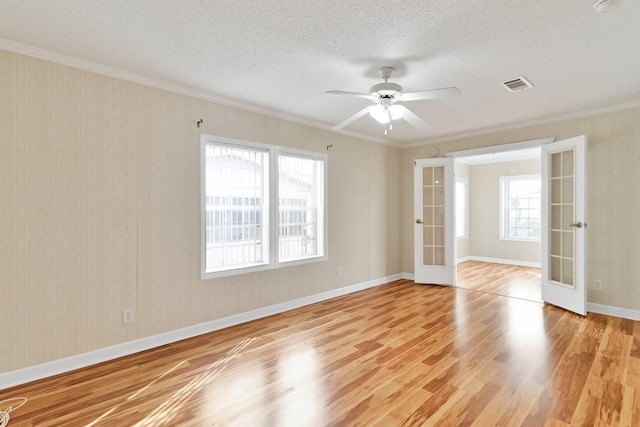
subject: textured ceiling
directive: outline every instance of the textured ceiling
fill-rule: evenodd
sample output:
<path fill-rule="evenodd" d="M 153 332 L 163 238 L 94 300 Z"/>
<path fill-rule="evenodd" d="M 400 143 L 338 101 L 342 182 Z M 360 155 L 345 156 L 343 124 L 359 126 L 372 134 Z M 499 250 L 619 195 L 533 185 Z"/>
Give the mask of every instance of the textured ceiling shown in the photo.
<path fill-rule="evenodd" d="M 463 92 L 461 97 L 410 102 L 405 105 L 431 125 L 428 131 L 420 132 L 402 121 L 385 136 L 384 127 L 365 115 L 344 130 L 400 145 L 486 131 L 640 101 L 640 0 L 619 0 L 620 8 L 605 14 L 595 13 L 589 0 L 498 1 L 444 0 L 338 0 L 215 0 L 135 0 L 0 0 L 0 37 L 14 41 L 156 78 L 272 110 L 275 114 L 289 116 L 330 128 L 369 104 L 368 100 L 324 94 L 329 90 L 368 92 L 369 87 L 381 81 L 378 69 L 383 65 L 397 68 L 391 79 L 410 91 L 455 86 Z M 499 83 L 520 76 L 526 77 L 535 87 L 519 93 L 508 93 Z"/>

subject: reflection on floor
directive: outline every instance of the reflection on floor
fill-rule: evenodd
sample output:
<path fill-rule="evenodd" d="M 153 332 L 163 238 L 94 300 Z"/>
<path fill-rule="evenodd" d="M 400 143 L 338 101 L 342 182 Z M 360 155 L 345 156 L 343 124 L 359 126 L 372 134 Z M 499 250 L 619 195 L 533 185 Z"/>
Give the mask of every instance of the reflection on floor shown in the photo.
<path fill-rule="evenodd" d="M 478 261 L 466 261 L 457 265 L 457 287 L 494 294 L 524 299 L 532 301 L 541 302 L 541 274 L 539 268 L 525 267 L 512 265 L 482 262 Z"/>
<path fill-rule="evenodd" d="M 93 426 L 383 426 L 640 426 L 640 322 L 590 313 L 586 318 L 550 305 L 452 287 L 416 284 L 409 280 L 401 280 L 209 333 L 0 392 L 0 401 L 24 395 L 29 402 L 11 413 L 10 427 Z"/>

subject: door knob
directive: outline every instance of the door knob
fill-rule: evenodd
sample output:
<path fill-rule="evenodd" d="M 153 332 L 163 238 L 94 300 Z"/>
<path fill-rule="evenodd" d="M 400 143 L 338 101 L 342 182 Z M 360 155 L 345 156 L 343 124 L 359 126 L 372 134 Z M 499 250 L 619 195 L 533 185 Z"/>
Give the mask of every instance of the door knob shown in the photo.
<path fill-rule="evenodd" d="M 583 223 L 581 222 L 578 222 L 570 224 L 571 227 L 581 228 L 583 227 Z"/>
<path fill-rule="evenodd" d="M 423 221 L 420 219 L 416 219 L 416 224 L 423 224 Z"/>

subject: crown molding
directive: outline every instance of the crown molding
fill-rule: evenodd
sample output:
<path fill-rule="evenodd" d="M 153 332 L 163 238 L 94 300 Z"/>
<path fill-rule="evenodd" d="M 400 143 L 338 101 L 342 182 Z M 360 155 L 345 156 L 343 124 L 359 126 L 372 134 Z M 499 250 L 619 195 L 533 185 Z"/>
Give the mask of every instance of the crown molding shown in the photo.
<path fill-rule="evenodd" d="M 633 108 L 640 107 L 640 99 L 636 100 L 604 107 L 578 111 L 561 115 L 544 117 L 510 124 L 484 128 L 475 131 L 452 134 L 441 138 L 430 140 L 425 140 L 401 145 L 401 149 L 407 149 L 437 144 L 460 139 L 490 135 L 495 133 L 526 128 L 529 127 L 554 123 L 569 120 L 614 112 Z"/>
<path fill-rule="evenodd" d="M 401 148 L 401 144 L 383 139 L 368 136 L 344 130 L 334 130 L 328 125 L 284 112 L 226 97 L 210 92 L 183 85 L 100 63 L 45 49 L 4 38 L 0 38 L 0 49 L 87 71 L 143 85 L 194 98 L 267 116 L 307 126 L 342 135 L 385 145 Z"/>
<path fill-rule="evenodd" d="M 439 138 L 422 140 L 410 143 L 403 143 L 369 136 L 345 130 L 334 130 L 331 126 L 288 113 L 266 107 L 253 104 L 183 85 L 100 63 L 45 49 L 4 38 L 0 38 L 0 49 L 107 76 L 215 103 L 323 130 L 336 134 L 355 138 L 401 149 L 407 149 L 473 137 L 483 136 L 505 131 L 514 130 L 532 126 L 541 125 L 599 114 L 623 110 L 640 106 L 640 99 L 628 102 L 605 107 L 575 112 L 557 116 L 536 119 L 498 126 L 489 127 L 473 131 L 452 134 Z"/>

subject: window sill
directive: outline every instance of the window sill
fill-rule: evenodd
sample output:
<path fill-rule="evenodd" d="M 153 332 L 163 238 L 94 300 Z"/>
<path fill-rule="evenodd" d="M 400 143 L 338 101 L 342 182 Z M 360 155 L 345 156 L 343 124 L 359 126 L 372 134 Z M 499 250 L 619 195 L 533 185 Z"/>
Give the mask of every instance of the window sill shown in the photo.
<path fill-rule="evenodd" d="M 211 272 L 201 272 L 201 280 L 207 280 L 240 275 L 254 273 L 262 271 L 280 269 L 300 265 L 326 261 L 328 260 L 328 255 L 313 257 L 280 262 L 276 264 L 263 264 L 237 268 Z"/>
<path fill-rule="evenodd" d="M 509 241 L 523 242 L 534 243 L 541 243 L 541 239 L 539 238 L 526 238 L 506 237 L 502 236 L 498 239 L 500 240 Z"/>

